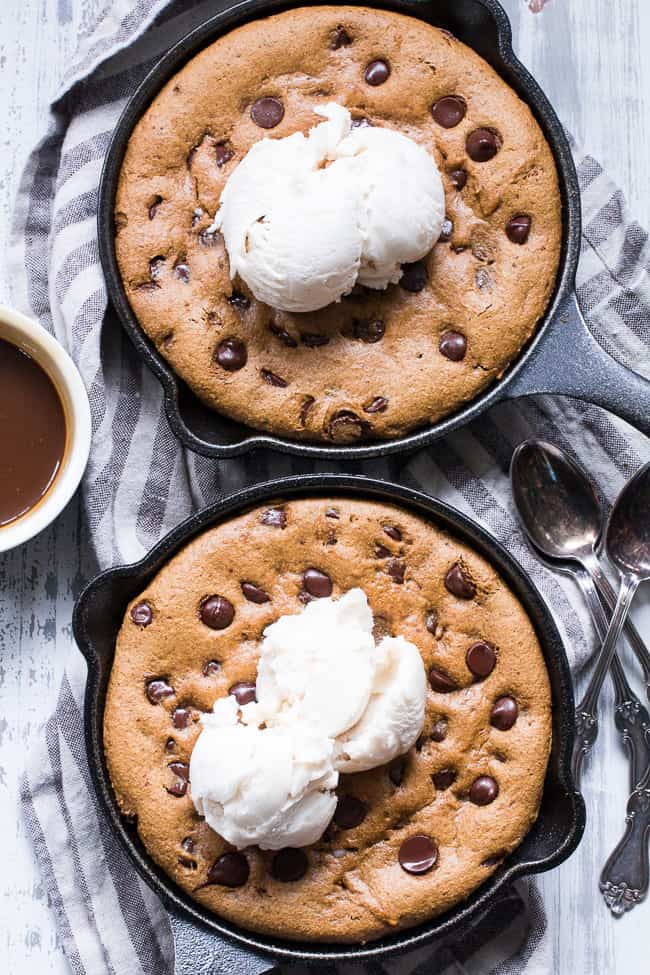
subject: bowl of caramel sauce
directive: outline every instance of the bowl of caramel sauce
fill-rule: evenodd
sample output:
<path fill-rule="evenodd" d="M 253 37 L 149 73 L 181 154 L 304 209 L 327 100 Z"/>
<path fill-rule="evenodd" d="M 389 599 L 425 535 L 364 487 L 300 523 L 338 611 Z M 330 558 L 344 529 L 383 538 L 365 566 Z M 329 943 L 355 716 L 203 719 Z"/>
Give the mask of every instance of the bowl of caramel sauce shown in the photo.
<path fill-rule="evenodd" d="M 38 534 L 61 513 L 78 487 L 87 463 L 91 440 L 91 419 L 87 394 L 77 368 L 60 344 L 34 320 L 0 304 L 0 552 L 16 547 Z"/>

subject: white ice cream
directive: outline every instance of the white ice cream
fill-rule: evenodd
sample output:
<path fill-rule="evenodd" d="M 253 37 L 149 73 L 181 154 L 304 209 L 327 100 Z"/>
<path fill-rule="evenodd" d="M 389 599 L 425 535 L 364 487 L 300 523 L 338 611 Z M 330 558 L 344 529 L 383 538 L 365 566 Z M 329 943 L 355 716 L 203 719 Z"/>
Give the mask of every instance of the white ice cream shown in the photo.
<path fill-rule="evenodd" d="M 350 111 L 332 102 L 316 111 L 328 120 L 312 128 L 306 136 L 299 132 L 281 139 L 261 139 L 249 151 L 226 182 L 213 226 L 222 232 L 229 256 L 231 276 L 240 275 L 257 299 L 273 307 L 294 312 L 309 312 L 323 307 L 349 293 L 357 282 L 379 290 L 399 281 L 402 274 L 401 264 L 417 261 L 429 251 L 440 235 L 446 209 L 441 177 L 432 155 L 408 137 L 389 128 L 364 126 L 352 128 Z"/>
<path fill-rule="evenodd" d="M 373 618 L 362 589 L 353 589 L 338 600 L 317 599 L 296 615 L 282 617 L 265 630 L 257 676 L 257 702 L 239 708 L 233 696 L 216 702 L 213 714 L 202 717 L 203 727 L 190 761 L 191 794 L 197 809 L 212 828 L 239 849 L 254 844 L 266 849 L 308 845 L 320 838 L 334 813 L 339 772 L 356 772 L 387 763 L 413 746 L 423 726 L 426 682 L 423 664 L 417 648 L 402 637 L 385 637 L 377 646 L 372 635 Z"/>

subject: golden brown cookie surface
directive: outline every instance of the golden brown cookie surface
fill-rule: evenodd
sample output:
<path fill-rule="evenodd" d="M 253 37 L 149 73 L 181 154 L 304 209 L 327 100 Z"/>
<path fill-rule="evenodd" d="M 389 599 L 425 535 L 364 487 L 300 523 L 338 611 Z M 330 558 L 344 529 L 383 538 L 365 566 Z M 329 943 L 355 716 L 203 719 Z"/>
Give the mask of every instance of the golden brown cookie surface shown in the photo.
<path fill-rule="evenodd" d="M 301 439 L 341 442 L 396 436 L 436 420 L 461 407 L 502 374 L 530 337 L 550 298 L 558 265 L 561 235 L 560 199 L 553 156 L 528 108 L 482 58 L 449 35 L 422 22 L 390 12 L 352 7 L 318 7 L 294 10 L 236 29 L 201 52 L 166 85 L 134 130 L 123 165 L 116 202 L 117 255 L 129 301 L 144 330 L 173 368 L 207 405 L 253 427 Z M 318 312 L 297 314 L 276 311 L 256 301 L 241 281 L 232 282 L 222 237 L 207 233 L 228 176 L 256 141 L 308 130 L 323 119 L 314 110 L 332 100 L 347 106 L 357 123 L 393 127 L 414 139 L 434 155 L 443 177 L 448 217 L 441 240 L 421 263 L 409 266 L 400 284 L 378 293 L 364 289 Z M 395 173 L 396 192 L 409 192 L 406 174 Z"/>
<path fill-rule="evenodd" d="M 551 734 L 549 682 L 542 654 L 532 626 L 518 601 L 485 559 L 428 522 L 393 506 L 336 497 L 272 503 L 207 531 L 180 552 L 129 607 L 118 640 L 105 712 L 104 741 L 111 778 L 123 813 L 137 816 L 138 831 L 150 855 L 189 894 L 207 908 L 245 928 L 293 939 L 359 942 L 424 921 L 468 896 L 520 842 L 536 817 L 546 769 Z M 230 690 L 245 702 L 254 682 L 262 630 L 281 615 L 299 612 L 310 593 L 336 596 L 361 585 L 374 614 L 376 635 L 401 634 L 419 648 L 429 677 L 424 731 L 415 749 L 386 767 L 340 778 L 338 811 L 323 840 L 303 851 L 275 854 L 252 848 L 236 854 L 195 813 L 187 780 L 190 755 L 200 730 L 199 716 Z"/>

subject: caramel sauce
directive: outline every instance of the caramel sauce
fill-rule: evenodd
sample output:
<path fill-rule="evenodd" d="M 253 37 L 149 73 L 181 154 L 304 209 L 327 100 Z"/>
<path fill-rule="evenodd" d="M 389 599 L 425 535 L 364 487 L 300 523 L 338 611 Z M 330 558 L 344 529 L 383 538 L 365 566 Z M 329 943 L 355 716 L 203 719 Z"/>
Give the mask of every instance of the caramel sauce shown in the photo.
<path fill-rule="evenodd" d="M 15 521 L 37 505 L 52 485 L 61 467 L 66 447 L 66 424 L 63 406 L 51 379 L 39 364 L 24 351 L 7 341 L 0 338 L 0 527 Z"/>

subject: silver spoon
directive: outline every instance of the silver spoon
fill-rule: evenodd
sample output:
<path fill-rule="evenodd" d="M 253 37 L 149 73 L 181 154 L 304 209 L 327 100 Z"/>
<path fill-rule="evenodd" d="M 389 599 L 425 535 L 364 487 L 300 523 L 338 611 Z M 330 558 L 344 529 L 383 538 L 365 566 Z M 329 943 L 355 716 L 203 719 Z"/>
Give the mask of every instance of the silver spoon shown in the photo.
<path fill-rule="evenodd" d="M 575 577 L 582 589 L 600 638 L 604 638 L 608 622 L 596 592 L 598 574 L 602 574 L 595 551 L 602 532 L 604 518 L 599 499 L 586 475 L 571 459 L 558 448 L 540 441 L 527 441 L 516 450 L 511 463 L 511 482 L 515 503 L 522 525 L 534 547 L 562 571 Z M 629 752 L 631 789 L 638 783 L 646 771 L 650 757 L 650 716 L 629 685 L 618 657 L 614 656 L 611 668 L 615 694 L 615 723 Z M 597 726 L 592 730 L 588 741 L 579 741 L 580 758 L 574 769 L 578 788 L 583 758 L 596 740 Z M 650 672 L 643 664 L 649 653 L 637 632 L 637 654 L 647 679 Z M 592 574 L 594 562 L 597 568 L 596 579 Z"/>

